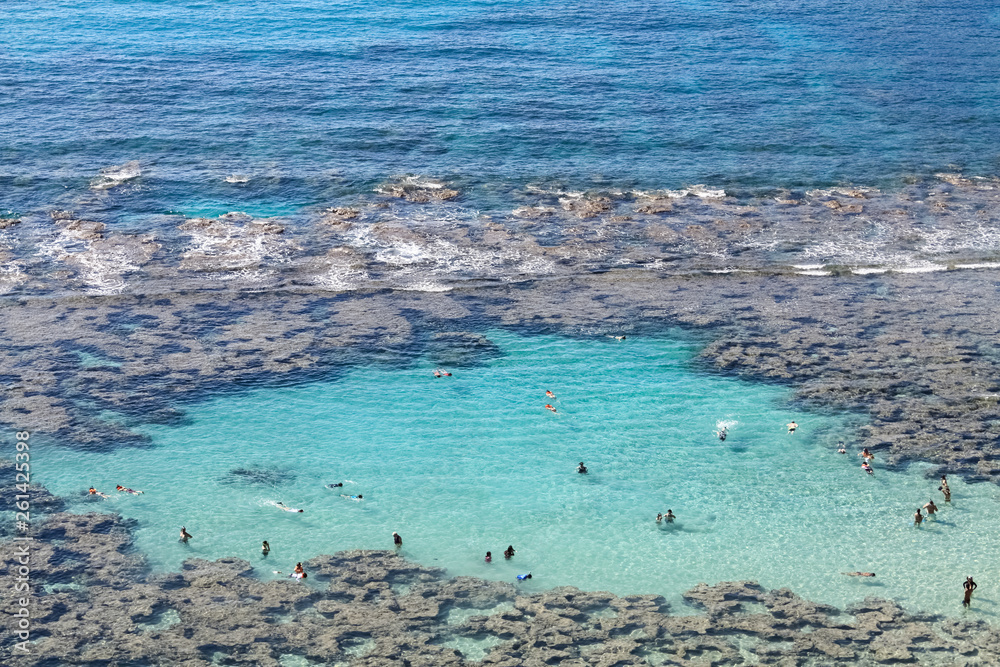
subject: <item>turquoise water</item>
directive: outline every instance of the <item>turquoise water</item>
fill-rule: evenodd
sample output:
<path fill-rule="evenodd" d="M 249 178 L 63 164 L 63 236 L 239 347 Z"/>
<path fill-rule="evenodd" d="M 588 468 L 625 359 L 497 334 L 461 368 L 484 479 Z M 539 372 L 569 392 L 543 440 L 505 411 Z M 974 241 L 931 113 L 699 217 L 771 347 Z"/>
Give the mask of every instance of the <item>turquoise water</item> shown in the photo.
<path fill-rule="evenodd" d="M 666 339 L 525 337 L 495 330 L 488 335 L 504 354 L 476 367 L 452 369 L 453 377 L 434 378 L 434 360 L 422 358 L 406 369 L 356 368 L 335 382 L 259 390 L 218 398 L 191 408 L 186 425 L 148 427 L 152 448 L 99 454 L 45 448 L 36 454 L 38 480 L 60 495 L 74 496 L 73 511 L 116 511 L 138 520 L 137 542 L 158 569 L 176 568 L 185 558 L 235 556 L 250 560 L 265 577 L 315 555 L 350 548 L 392 548 L 391 532 L 402 534 L 404 556 L 460 574 L 510 580 L 529 569 L 535 577 L 524 588 L 535 590 L 564 584 L 623 593 L 661 593 L 672 599 L 699 582 L 753 578 L 770 587 L 787 586 L 809 598 L 842 605 L 872 594 L 900 599 L 908 608 L 960 614 L 961 581 L 970 574 L 982 579 L 973 615 L 996 617 L 994 564 L 986 557 L 1000 548 L 1000 489 L 953 480 L 953 503 L 917 530 L 910 521 L 916 507 L 941 494 L 917 465 L 905 472 L 887 472 L 877 463 L 874 478 L 861 472 L 856 450 L 845 456 L 834 453 L 839 438 L 850 444 L 850 421 L 843 416 L 801 413 L 788 407 L 788 390 L 694 372 L 695 345 Z M 90 484 L 109 493 L 117 483 L 145 491 L 143 496 L 116 495 L 105 501 L 81 496 Z M 366 497 L 355 503 L 323 485 L 346 480 L 345 492 Z M 670 508 L 679 518 L 673 526 L 655 524 L 655 515 Z M 839 572 L 873 570 L 876 580 L 859 580 Z M 277 501 L 306 510 L 301 514 L 284 513 L 269 503 Z M 181 524 L 195 536 L 187 546 L 176 541 Z M 722 421 L 731 424 L 725 443 L 712 433 Z M 518 550 L 513 562 L 505 562 L 501 552 L 510 543 Z M 266 561 L 258 550 L 264 538 L 273 546 Z M 591 468 L 587 476 L 574 472 L 581 459 Z M 790 436 L 784 426 L 794 418 L 800 429 Z M 255 470 L 253 481 L 233 469 Z M 492 565 L 482 562 L 487 549 L 495 555 Z"/>

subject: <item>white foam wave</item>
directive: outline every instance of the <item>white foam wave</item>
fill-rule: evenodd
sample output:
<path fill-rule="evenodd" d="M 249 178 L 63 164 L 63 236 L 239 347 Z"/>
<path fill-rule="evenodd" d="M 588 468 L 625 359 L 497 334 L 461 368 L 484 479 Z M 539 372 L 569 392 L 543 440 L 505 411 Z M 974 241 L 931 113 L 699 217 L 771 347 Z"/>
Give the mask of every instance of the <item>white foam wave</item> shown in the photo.
<path fill-rule="evenodd" d="M 138 161 L 130 161 L 120 165 L 110 166 L 101 170 L 99 176 L 91 182 L 90 187 L 95 190 L 104 190 L 112 188 L 132 179 L 139 177 L 142 172 Z"/>
<path fill-rule="evenodd" d="M 832 275 L 832 272 L 823 270 L 808 270 L 804 271 L 800 271 L 794 272 L 798 275 L 819 277 L 824 276 L 828 276 Z"/>
<path fill-rule="evenodd" d="M 249 182 L 250 178 L 248 175 L 242 174 L 232 174 L 227 176 L 225 180 L 226 183 L 235 184 L 243 184 Z"/>

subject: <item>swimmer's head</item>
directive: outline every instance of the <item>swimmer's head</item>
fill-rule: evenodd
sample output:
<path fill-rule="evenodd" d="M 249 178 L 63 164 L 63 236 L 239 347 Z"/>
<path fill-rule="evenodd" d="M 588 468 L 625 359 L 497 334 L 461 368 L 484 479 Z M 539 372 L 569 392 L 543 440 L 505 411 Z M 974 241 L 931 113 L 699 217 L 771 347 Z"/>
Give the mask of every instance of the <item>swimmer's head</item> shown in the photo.
<path fill-rule="evenodd" d="M 363 495 L 362 494 L 358 494 L 357 498 L 359 499 L 363 499 Z"/>

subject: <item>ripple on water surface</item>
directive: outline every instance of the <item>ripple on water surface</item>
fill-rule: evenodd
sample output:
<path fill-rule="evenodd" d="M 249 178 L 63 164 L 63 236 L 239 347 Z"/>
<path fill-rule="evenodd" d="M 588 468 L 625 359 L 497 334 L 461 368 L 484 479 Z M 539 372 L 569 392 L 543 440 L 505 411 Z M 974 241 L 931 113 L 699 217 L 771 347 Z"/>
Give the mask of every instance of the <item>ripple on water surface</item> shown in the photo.
<path fill-rule="evenodd" d="M 842 606 L 870 595 L 895 598 L 911 609 L 958 614 L 964 576 L 983 577 L 973 614 L 994 617 L 988 558 L 1000 545 L 997 487 L 952 481 L 953 501 L 946 505 L 920 465 L 905 472 L 887 472 L 876 459 L 874 476 L 865 475 L 851 443 L 849 418 L 792 411 L 785 389 L 699 373 L 692 367 L 694 345 L 666 339 L 521 337 L 497 330 L 489 336 L 504 353 L 479 366 L 452 369 L 453 376 L 434 378 L 437 359 L 416 359 L 408 370 L 360 367 L 336 382 L 260 390 L 213 400 L 193 408 L 183 425 L 148 427 L 154 447 L 106 455 L 52 449 L 39 451 L 39 479 L 57 493 L 71 496 L 92 485 L 106 492 L 121 484 L 145 491 L 144 495 L 80 500 L 73 509 L 117 511 L 139 520 L 137 541 L 158 568 L 176 568 L 185 558 L 235 556 L 248 559 L 267 575 L 318 554 L 353 548 L 389 548 L 393 530 L 402 534 L 404 556 L 460 574 L 510 580 L 523 571 L 534 573 L 528 589 L 567 585 L 625 593 L 661 593 L 673 600 L 699 582 L 755 578 L 768 587 L 788 586 L 805 597 Z M 932 497 L 943 508 L 938 516 L 915 529 L 912 514 Z M 674 524 L 656 524 L 655 515 L 670 508 L 679 517 Z M 876 579 L 846 578 L 841 571 L 876 571 Z M 181 524 L 195 536 L 187 546 L 176 541 Z M 265 561 L 258 550 L 265 538 L 273 549 Z M 511 562 L 501 556 L 508 543 L 518 550 Z M 834 453 L 839 439 L 847 441 L 849 455 Z M 725 442 L 713 433 L 722 423 L 729 426 Z M 791 436 L 784 425 L 794 419 L 800 428 Z M 590 467 L 587 476 L 574 471 L 581 460 Z M 281 512 L 276 501 L 305 512 Z M 360 502 L 341 496 L 363 494 Z"/>

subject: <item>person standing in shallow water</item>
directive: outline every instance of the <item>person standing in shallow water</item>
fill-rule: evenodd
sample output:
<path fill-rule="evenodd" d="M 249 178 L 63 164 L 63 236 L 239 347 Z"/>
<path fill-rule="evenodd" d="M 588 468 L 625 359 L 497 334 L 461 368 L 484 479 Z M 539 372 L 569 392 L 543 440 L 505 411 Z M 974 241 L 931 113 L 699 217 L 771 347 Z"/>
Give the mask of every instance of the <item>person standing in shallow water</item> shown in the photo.
<path fill-rule="evenodd" d="M 189 534 L 184 526 L 180 530 L 180 542 L 187 543 L 189 539 L 193 538 L 193 535 Z"/>
<path fill-rule="evenodd" d="M 914 525 L 918 526 L 922 523 L 923 519 L 920 508 L 918 508 L 914 516 Z"/>
<path fill-rule="evenodd" d="M 673 523 L 675 518 L 676 518 L 671 509 L 668 509 L 667 513 L 664 518 L 665 518 L 668 523 Z"/>
<path fill-rule="evenodd" d="M 392 535 L 394 544 L 397 548 L 402 546 L 402 539 L 400 535 L 396 532 L 393 532 Z"/>
<path fill-rule="evenodd" d="M 584 462 L 581 461 L 578 466 L 577 472 L 581 474 L 587 474 L 589 469 L 585 466 Z"/>
<path fill-rule="evenodd" d="M 963 584 L 964 594 L 963 606 L 969 607 L 971 603 L 971 596 L 974 590 L 978 587 L 970 575 Z"/>
<path fill-rule="evenodd" d="M 509 545 L 507 549 L 504 552 L 504 558 L 510 560 L 508 559 L 512 558 L 515 553 L 515 551 L 512 545 Z"/>
<path fill-rule="evenodd" d="M 270 548 L 268 541 L 267 542 L 266 540 L 262 542 L 262 555 L 266 557 L 269 554 Z"/>
<path fill-rule="evenodd" d="M 950 502 L 951 494 L 949 486 L 945 475 L 942 475 L 941 480 L 941 484 L 938 489 L 943 493 L 946 502 Z"/>
<path fill-rule="evenodd" d="M 934 513 L 938 511 L 937 507 L 931 498 L 928 503 L 924 505 L 924 509 L 926 509 L 928 517 L 933 516 Z"/>
<path fill-rule="evenodd" d="M 492 556 L 491 551 L 487 551 L 486 553 L 485 560 L 486 563 L 491 563 L 492 561 Z"/>

